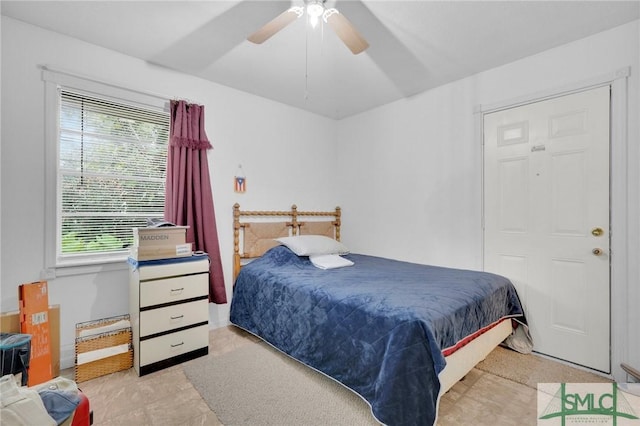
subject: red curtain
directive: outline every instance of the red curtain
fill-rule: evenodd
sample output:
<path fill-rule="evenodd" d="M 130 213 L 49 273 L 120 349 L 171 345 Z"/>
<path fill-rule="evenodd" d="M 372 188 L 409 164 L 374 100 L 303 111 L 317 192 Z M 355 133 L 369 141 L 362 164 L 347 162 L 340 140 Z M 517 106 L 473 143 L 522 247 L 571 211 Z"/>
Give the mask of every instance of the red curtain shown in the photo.
<path fill-rule="evenodd" d="M 204 117 L 204 106 L 188 103 L 182 100 L 170 102 L 171 120 L 166 183 L 165 208 L 164 215 L 166 220 L 181 226 L 189 226 L 187 233 L 187 242 L 193 243 L 194 249 L 208 253 L 210 259 L 209 290 L 209 302 L 222 304 L 227 302 L 214 209 L 207 157 L 207 150 L 212 148 L 205 132 Z"/>

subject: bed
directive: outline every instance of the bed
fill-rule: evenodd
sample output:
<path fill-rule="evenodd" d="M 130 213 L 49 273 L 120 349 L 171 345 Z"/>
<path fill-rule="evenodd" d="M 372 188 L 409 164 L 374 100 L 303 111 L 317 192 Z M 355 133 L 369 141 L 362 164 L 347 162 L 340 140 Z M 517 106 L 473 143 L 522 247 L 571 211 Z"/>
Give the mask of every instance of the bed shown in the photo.
<path fill-rule="evenodd" d="M 236 204 L 234 208 L 234 288 L 230 318 L 233 324 L 257 336 L 286 354 L 337 381 L 358 394 L 371 406 L 372 413 L 379 422 L 390 425 L 430 425 L 436 422 L 439 398 L 502 341 L 522 352 L 530 351 L 531 345 L 522 308 L 514 287 L 506 278 L 490 273 L 429 266 L 352 253 L 339 256 L 351 262 L 352 266 L 326 270 L 315 267 L 308 256 L 300 255 L 273 239 L 303 235 L 319 235 L 340 241 L 341 211 L 310 212 L 297 210 L 295 205 L 288 211 L 244 211 Z"/>

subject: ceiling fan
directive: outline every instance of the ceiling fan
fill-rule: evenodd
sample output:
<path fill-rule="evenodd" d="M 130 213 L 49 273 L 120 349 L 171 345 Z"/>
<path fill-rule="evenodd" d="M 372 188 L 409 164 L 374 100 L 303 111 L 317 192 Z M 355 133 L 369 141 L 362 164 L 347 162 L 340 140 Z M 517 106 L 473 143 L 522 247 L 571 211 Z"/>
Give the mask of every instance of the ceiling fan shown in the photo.
<path fill-rule="evenodd" d="M 331 27 L 336 34 L 351 51 L 354 54 L 358 54 L 368 48 L 369 44 L 360 34 L 347 18 L 334 8 L 325 9 L 325 4 L 326 0 L 304 0 L 305 6 L 294 6 L 279 15 L 247 38 L 250 41 L 257 44 L 261 44 L 267 40 L 272 36 L 303 15 L 305 11 L 309 17 L 309 21 L 314 28 L 320 18 Z"/>

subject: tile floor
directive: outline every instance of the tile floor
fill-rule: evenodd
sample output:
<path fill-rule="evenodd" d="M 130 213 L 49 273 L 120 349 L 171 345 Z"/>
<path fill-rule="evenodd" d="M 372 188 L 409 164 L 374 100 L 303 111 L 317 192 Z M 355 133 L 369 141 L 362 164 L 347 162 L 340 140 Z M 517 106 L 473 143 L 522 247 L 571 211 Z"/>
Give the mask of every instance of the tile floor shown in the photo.
<path fill-rule="evenodd" d="M 90 399 L 95 426 L 131 425 L 222 425 L 186 377 L 181 366 L 179 365 L 138 378 L 132 368 L 78 384 Z M 516 425 L 536 425 L 536 389 L 475 369 L 441 398 L 438 425 L 485 425 L 489 426 Z M 210 331 L 210 353 L 215 356 L 231 351 L 243 345 L 252 344 L 258 339 L 230 326 Z M 73 369 L 63 371 L 65 376 L 73 378 Z"/>

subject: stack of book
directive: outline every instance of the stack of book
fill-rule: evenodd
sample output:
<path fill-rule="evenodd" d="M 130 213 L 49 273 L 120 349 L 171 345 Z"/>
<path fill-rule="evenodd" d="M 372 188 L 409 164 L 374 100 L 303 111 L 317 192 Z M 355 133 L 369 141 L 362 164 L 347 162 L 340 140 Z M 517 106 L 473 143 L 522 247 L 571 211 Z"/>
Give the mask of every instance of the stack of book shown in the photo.
<path fill-rule="evenodd" d="M 140 261 L 172 258 L 179 257 L 186 257 L 192 255 L 192 243 L 186 243 L 186 234 L 187 226 L 153 226 L 141 228 L 133 228 L 133 245 L 130 251 L 130 258 Z"/>

